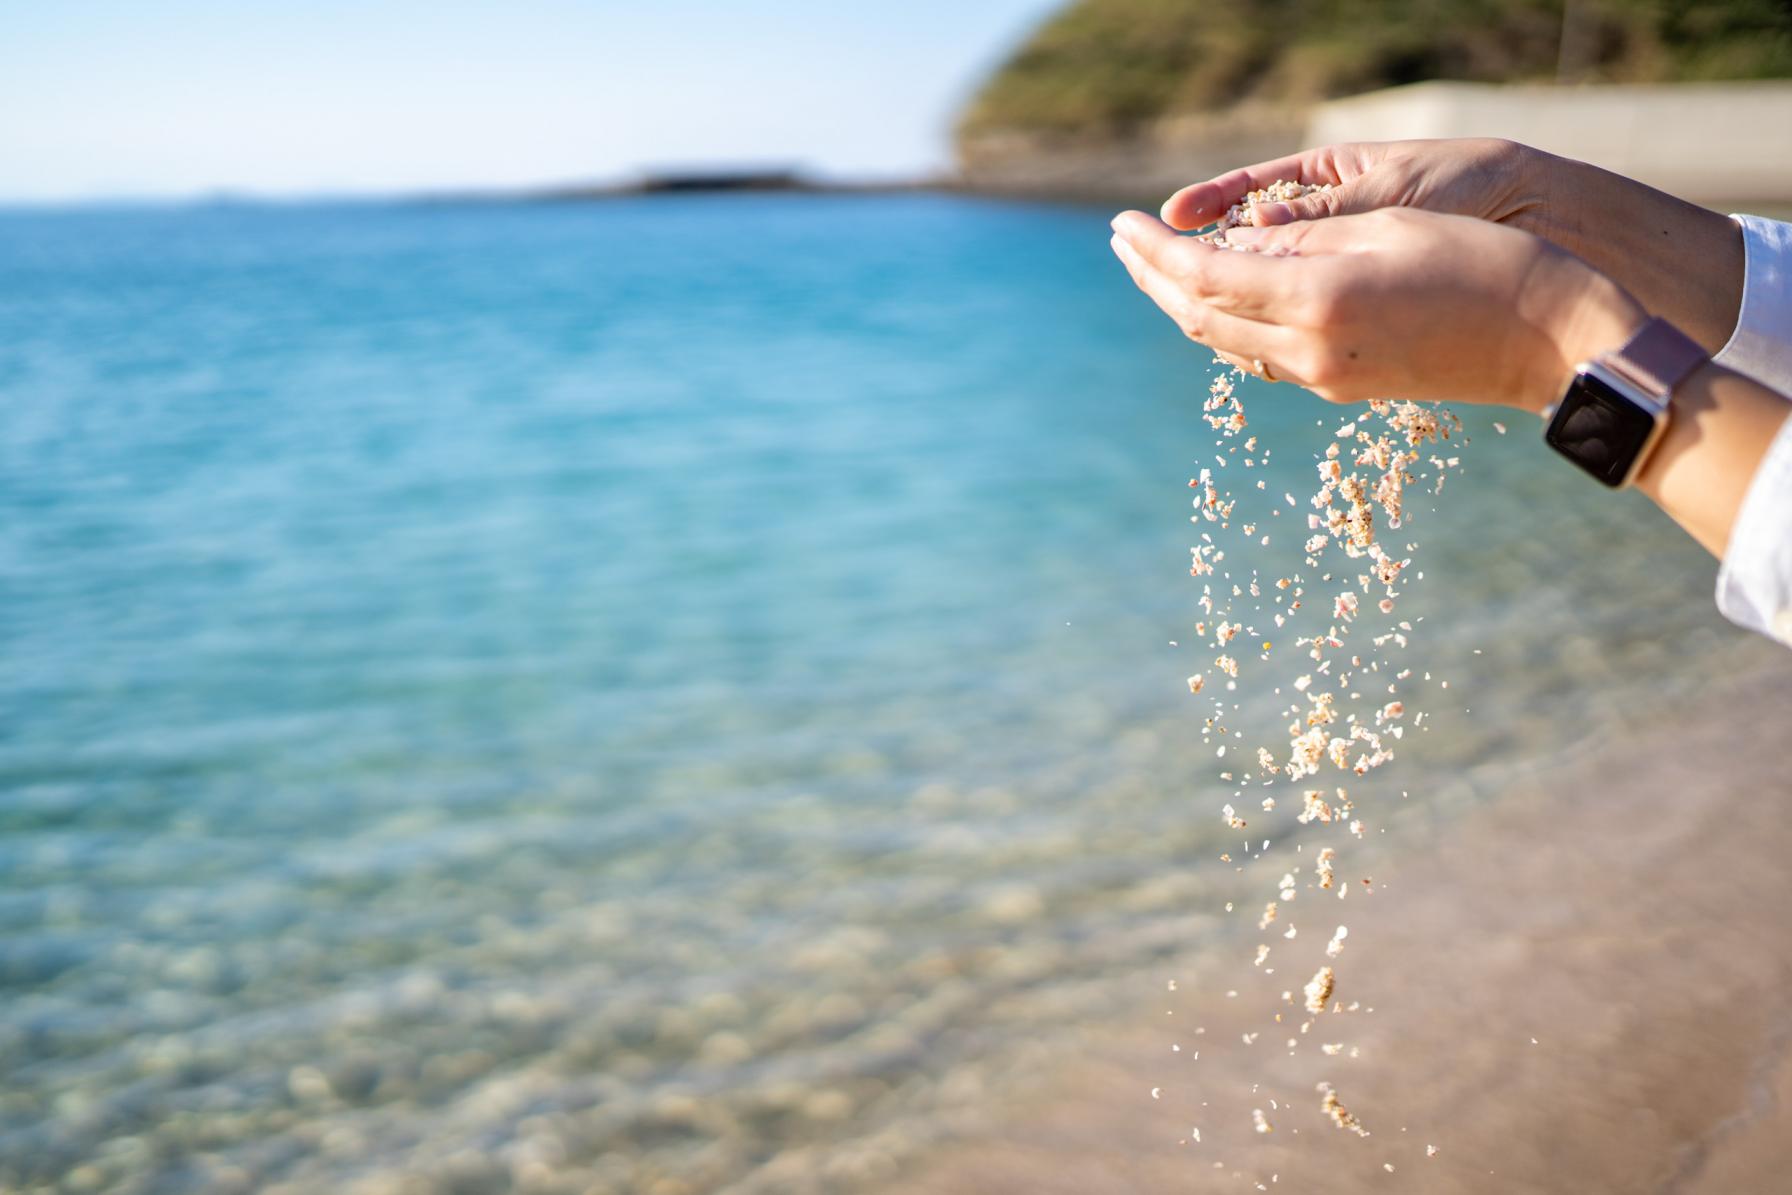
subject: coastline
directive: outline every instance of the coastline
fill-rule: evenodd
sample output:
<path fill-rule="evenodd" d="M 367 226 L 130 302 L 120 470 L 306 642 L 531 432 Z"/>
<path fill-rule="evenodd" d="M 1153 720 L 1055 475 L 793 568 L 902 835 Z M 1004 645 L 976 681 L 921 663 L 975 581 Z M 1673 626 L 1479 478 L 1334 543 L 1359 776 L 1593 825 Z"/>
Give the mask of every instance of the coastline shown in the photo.
<path fill-rule="evenodd" d="M 1009 1190 L 1117 1195 L 1174 1189 L 1389 1191 L 1581 1190 L 1703 1192 L 1770 1189 L 1792 1152 L 1792 1016 L 1781 995 L 1792 982 L 1792 871 L 1783 864 L 1792 842 L 1784 811 L 1792 780 L 1760 739 L 1778 720 L 1734 713 L 1792 709 L 1792 660 L 1784 660 L 1712 693 L 1695 716 L 1650 723 L 1433 831 L 1417 828 L 1376 862 L 1376 896 L 1339 909 L 1352 934 L 1338 966 L 1340 996 L 1376 1010 L 1334 1015 L 1314 1032 L 1361 1048 L 1360 1058 L 1323 1058 L 1311 1044 L 1293 1056 L 1264 1037 L 1246 1048 L 1239 1035 L 1265 1029 L 1267 1001 L 1256 991 L 1228 1001 L 1222 989 L 1251 981 L 1246 927 L 1179 988 L 1110 1019 L 1128 1030 L 1094 1031 L 1048 1082 L 988 1114 L 989 1130 L 939 1151 L 888 1188 L 950 1195 Z M 1327 1079 L 1373 1134 L 1361 1140 L 1325 1122 L 1313 1085 Z M 1204 1027 L 1202 1057 L 1171 1053 L 1167 1014 Z M 1251 1108 L 1281 1099 L 1268 1137 L 1252 1132 Z"/>

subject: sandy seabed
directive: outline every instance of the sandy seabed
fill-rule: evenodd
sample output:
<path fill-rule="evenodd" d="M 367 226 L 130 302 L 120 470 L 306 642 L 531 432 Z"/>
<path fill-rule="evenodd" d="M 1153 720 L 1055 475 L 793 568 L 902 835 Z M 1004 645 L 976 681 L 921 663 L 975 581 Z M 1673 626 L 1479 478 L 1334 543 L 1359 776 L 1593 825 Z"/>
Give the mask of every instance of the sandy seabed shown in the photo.
<path fill-rule="evenodd" d="M 1329 934 L 1334 920 L 1350 925 L 1337 996 L 1375 1011 L 1326 1015 L 1292 1056 L 1281 1025 L 1244 1047 L 1241 1034 L 1267 1028 L 1262 993 L 1224 994 L 1253 980 L 1246 943 L 1134 1015 L 1115 1014 L 1129 1032 L 1097 1036 L 1048 1083 L 994 1111 L 992 1129 L 907 1169 L 891 1189 L 940 1195 L 1121 1195 L 1180 1191 L 1399 1192 L 1762 1192 L 1792 1189 L 1792 1184 L 1792 684 L 1792 655 L 1706 694 L 1680 717 L 1639 726 L 1432 833 L 1421 831 L 1376 864 L 1375 895 L 1304 915 L 1303 936 Z M 1340 1131 L 1321 1115 L 1316 1080 L 1328 1079 L 1372 1134 L 1364 1139 Z M 1252 1109 L 1279 1100 L 1269 1135 L 1253 1131 Z M 1346 1041 L 1361 1056 L 1322 1058 L 1318 1041 Z M 1292 962 L 1282 986 L 1300 988 Z"/>

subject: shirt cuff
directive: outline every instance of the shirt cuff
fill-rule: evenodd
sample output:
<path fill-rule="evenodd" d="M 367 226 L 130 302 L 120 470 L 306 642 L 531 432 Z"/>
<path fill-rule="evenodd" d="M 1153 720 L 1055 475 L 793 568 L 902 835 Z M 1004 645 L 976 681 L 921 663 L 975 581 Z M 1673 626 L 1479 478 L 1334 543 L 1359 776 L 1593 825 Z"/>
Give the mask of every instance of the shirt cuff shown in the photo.
<path fill-rule="evenodd" d="M 1784 394 L 1792 394 L 1792 224 L 1744 214 L 1730 216 L 1742 229 L 1745 252 L 1745 276 L 1737 325 L 1727 343 L 1714 357 L 1718 364 L 1748 376 Z"/>
<path fill-rule="evenodd" d="M 1785 421 L 1757 469 L 1731 531 L 1726 552 L 1717 580 L 1716 595 L 1719 611 L 1731 621 L 1792 646 L 1792 419 Z"/>

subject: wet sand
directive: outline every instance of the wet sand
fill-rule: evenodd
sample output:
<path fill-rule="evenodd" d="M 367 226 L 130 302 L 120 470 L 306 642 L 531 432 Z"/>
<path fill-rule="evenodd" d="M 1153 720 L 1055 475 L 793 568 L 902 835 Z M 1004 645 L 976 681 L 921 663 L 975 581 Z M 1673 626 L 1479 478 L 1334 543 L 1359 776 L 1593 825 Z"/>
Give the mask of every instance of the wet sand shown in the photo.
<path fill-rule="evenodd" d="M 1439 829 L 1410 831 L 1376 865 L 1375 894 L 1316 909 L 1307 892 L 1284 915 L 1301 927 L 1300 949 L 1249 928 L 1226 952 L 1150 1005 L 1114 1013 L 1127 1032 L 1097 1037 L 1032 1094 L 992 1110 L 992 1128 L 909 1169 L 891 1189 L 942 1194 L 1116 1195 L 1166 1191 L 1484 1192 L 1569 1191 L 1711 1193 L 1792 1189 L 1792 795 L 1792 656 L 1704 698 L 1677 723 L 1645 725 Z M 1298 991 L 1322 957 L 1322 943 L 1339 922 L 1351 928 L 1338 968 L 1338 997 L 1375 1010 L 1323 1016 L 1292 1057 L 1284 1044 L 1302 1018 L 1287 1004 L 1289 1027 L 1268 1023 L 1282 988 Z M 1315 1083 L 1328 1079 L 1373 1135 L 1358 1139 L 1322 1118 Z M 1249 960 L 1259 939 L 1290 957 L 1279 975 L 1254 975 Z M 1320 1040 L 1354 1044 L 1361 1057 L 1323 1057 Z M 1265 1108 L 1275 1132 L 1253 1132 L 1252 1108 Z M 1339 875 L 1360 879 L 1346 853 Z"/>

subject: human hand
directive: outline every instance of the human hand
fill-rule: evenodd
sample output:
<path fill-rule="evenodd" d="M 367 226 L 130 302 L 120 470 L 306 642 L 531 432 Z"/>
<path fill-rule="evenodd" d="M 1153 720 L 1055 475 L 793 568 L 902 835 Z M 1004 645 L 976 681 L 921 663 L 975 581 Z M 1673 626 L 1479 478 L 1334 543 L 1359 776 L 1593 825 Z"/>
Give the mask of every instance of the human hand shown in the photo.
<path fill-rule="evenodd" d="M 1491 138 L 1336 144 L 1239 169 L 1180 190 L 1163 205 L 1162 217 L 1173 229 L 1196 229 L 1214 220 L 1249 191 L 1282 179 L 1333 186 L 1286 204 L 1272 204 L 1257 208 L 1259 225 L 1368 212 L 1383 207 L 1404 207 L 1489 220 L 1543 237 L 1594 266 L 1655 313 L 1667 317 L 1713 353 L 1723 346 L 1737 323 L 1744 277 L 1744 250 L 1739 226 L 1722 214 L 1689 203 L 1621 175 L 1509 141 Z"/>
<path fill-rule="evenodd" d="M 1333 402 L 1378 398 L 1437 399 L 1508 404 L 1537 412 L 1556 399 L 1578 360 L 1621 345 L 1646 316 L 1641 306 L 1616 284 L 1573 256 L 1535 236 L 1487 221 L 1386 207 L 1370 213 L 1231 231 L 1228 239 L 1259 251 L 1227 250 L 1184 236 L 1142 212 L 1123 212 L 1114 222 L 1113 247 L 1137 283 L 1189 336 L 1239 360 L 1264 362 L 1277 377 L 1298 382 Z"/>
<path fill-rule="evenodd" d="M 1278 225 L 1297 220 L 1367 212 L 1386 207 L 1407 207 L 1502 222 L 1546 237 L 1550 228 L 1547 195 L 1565 181 L 1559 177 L 1572 163 L 1510 141 L 1495 138 L 1351 143 L 1327 146 L 1236 170 L 1176 192 L 1162 207 L 1162 219 L 1175 229 L 1190 230 L 1210 224 L 1246 194 L 1282 179 L 1333 186 L 1291 202 L 1262 205 L 1257 211 L 1259 225 Z"/>

